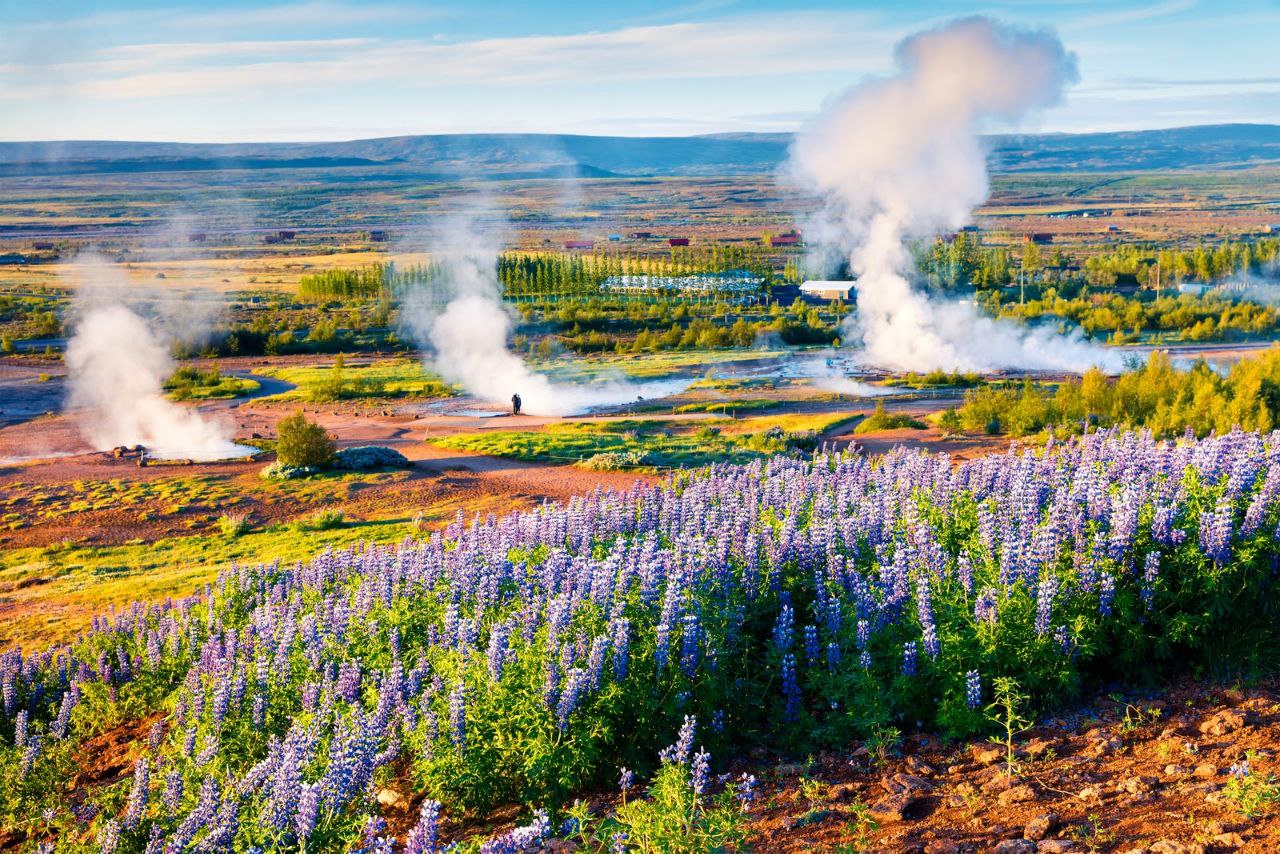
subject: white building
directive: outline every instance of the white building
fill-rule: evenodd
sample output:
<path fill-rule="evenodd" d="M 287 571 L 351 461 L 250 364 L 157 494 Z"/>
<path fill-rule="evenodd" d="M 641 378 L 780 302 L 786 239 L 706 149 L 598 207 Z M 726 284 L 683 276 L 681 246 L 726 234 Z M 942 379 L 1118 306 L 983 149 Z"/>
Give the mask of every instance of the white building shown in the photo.
<path fill-rule="evenodd" d="M 849 301 L 854 289 L 854 283 L 850 281 L 818 280 L 806 281 L 800 285 L 800 292 L 806 296 L 820 299 Z"/>

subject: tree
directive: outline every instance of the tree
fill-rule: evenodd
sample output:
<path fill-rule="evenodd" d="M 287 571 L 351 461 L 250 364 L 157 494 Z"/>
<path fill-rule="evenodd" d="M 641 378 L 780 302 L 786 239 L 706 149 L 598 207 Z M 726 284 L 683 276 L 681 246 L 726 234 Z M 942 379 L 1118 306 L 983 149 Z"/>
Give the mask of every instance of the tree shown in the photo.
<path fill-rule="evenodd" d="M 286 417 L 279 422 L 276 450 L 278 462 L 288 466 L 309 467 L 326 467 L 332 462 L 335 451 L 334 442 L 323 427 L 307 419 L 302 412 L 298 411 L 294 415 Z"/>

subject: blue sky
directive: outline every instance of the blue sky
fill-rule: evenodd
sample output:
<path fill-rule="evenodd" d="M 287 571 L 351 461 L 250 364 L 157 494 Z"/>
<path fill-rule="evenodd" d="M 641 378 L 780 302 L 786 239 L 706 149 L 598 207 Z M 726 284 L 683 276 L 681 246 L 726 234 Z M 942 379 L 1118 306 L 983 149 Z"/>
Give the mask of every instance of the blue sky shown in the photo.
<path fill-rule="evenodd" d="M 1026 130 L 1090 131 L 1228 122 L 1280 122 L 1280 0 L 1054 0 L 1008 0 L 1004 3 L 916 2 L 877 3 L 788 0 L 677 0 L 673 2 L 550 2 L 327 0 L 180 3 L 149 0 L 0 0 L 0 140 L 103 139 L 206 141 L 327 140 L 419 133 L 503 131 L 659 135 L 795 129 L 833 93 L 890 68 L 893 45 L 910 32 L 975 12 L 1022 24 L 1052 26 L 1078 58 L 1082 78 L 1062 105 L 1038 117 Z"/>

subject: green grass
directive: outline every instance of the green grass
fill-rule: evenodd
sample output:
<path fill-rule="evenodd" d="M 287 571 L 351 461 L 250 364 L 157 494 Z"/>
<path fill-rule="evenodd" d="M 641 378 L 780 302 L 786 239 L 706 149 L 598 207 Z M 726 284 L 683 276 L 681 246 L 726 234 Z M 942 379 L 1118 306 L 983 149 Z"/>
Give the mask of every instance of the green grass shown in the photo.
<path fill-rule="evenodd" d="M 581 422 L 554 423 L 536 431 L 489 431 L 450 436 L 432 440 L 438 446 L 488 455 L 532 461 L 563 463 L 583 463 L 600 454 L 615 455 L 618 460 L 631 460 L 630 466 L 653 468 L 699 466 L 722 460 L 742 461 L 807 447 L 821 434 L 848 419 L 849 415 L 816 415 L 736 420 L 709 419 L 692 422 L 676 420 Z"/>
<path fill-rule="evenodd" d="M 530 365 L 534 370 L 545 374 L 554 381 L 587 381 L 606 378 L 619 374 L 635 379 L 656 379 L 689 372 L 693 368 L 743 361 L 775 359 L 786 355 L 786 350 L 707 350 L 665 351 L 656 353 L 586 356 L 569 359 L 531 360 Z"/>
<path fill-rule="evenodd" d="M 388 359 L 376 361 L 366 366 L 344 366 L 341 370 L 341 399 L 373 399 L 407 397 L 437 398 L 453 396 L 457 391 L 437 376 L 426 372 L 419 361 L 406 359 Z M 317 394 L 336 385 L 333 366 L 288 366 L 256 369 L 256 373 L 294 384 L 295 388 L 264 399 L 279 401 L 304 401 L 316 399 Z"/>
<path fill-rule="evenodd" d="M 738 400 L 705 401 L 692 403 L 679 406 L 673 410 L 677 413 L 693 413 L 706 412 L 727 414 L 760 411 L 775 408 L 781 405 L 781 401 L 770 399 L 736 399 Z"/>
<path fill-rule="evenodd" d="M 200 400 L 229 399 L 251 394 L 260 388 L 260 383 L 253 379 L 222 375 L 217 371 L 201 372 L 190 369 L 182 369 L 166 381 L 165 388 L 170 399 L 179 401 L 186 400 Z"/>
<path fill-rule="evenodd" d="M 859 423 L 854 430 L 854 434 L 863 434 L 873 432 L 908 428 L 913 429 L 925 429 L 927 424 L 905 413 L 889 413 L 884 408 L 883 403 L 877 403 L 875 411 Z"/>

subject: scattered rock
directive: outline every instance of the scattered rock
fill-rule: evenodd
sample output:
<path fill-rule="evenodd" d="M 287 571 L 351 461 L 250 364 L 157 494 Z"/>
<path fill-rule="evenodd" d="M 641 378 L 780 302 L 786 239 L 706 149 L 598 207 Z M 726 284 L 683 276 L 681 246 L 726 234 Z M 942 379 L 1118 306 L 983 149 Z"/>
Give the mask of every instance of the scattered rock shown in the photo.
<path fill-rule="evenodd" d="M 829 790 L 828 795 L 829 800 L 836 801 L 850 800 L 855 799 L 858 795 L 858 787 L 851 783 L 841 783 L 833 785 Z"/>
<path fill-rule="evenodd" d="M 1196 766 L 1193 772 L 1196 777 L 1205 778 L 1211 778 L 1216 776 L 1218 772 L 1217 767 L 1210 763 L 1204 763 Z"/>
<path fill-rule="evenodd" d="M 799 816 L 788 819 L 784 824 L 785 829 L 789 831 L 821 823 L 832 815 L 831 811 L 822 809 L 817 810 L 812 810 Z"/>
<path fill-rule="evenodd" d="M 1176 777 L 1185 776 L 1191 772 L 1190 768 L 1186 766 L 1177 764 L 1169 764 L 1164 769 L 1164 775 L 1170 777 Z"/>
<path fill-rule="evenodd" d="M 1040 854 L 1066 854 L 1074 849 L 1074 844 L 1071 840 L 1063 839 L 1046 839 L 1038 842 L 1036 846 L 1036 851 Z"/>
<path fill-rule="evenodd" d="M 1055 747 L 1057 743 L 1057 739 L 1034 738 L 1024 745 L 1023 750 L 1026 755 L 1032 758 L 1037 758 Z"/>
<path fill-rule="evenodd" d="M 902 792 L 897 794 L 891 794 L 872 803 L 869 807 L 869 813 L 870 817 L 881 824 L 903 821 L 907 818 L 910 810 L 920 798 L 910 792 Z"/>
<path fill-rule="evenodd" d="M 1198 843 L 1184 843 L 1174 840 L 1162 839 L 1148 846 L 1146 850 L 1150 854 L 1205 854 L 1205 845 Z"/>
<path fill-rule="evenodd" d="M 1028 840 L 1037 841 L 1043 840 L 1058 824 L 1059 818 L 1056 813 L 1050 812 L 1038 816 L 1030 820 L 1024 828 L 1023 837 Z"/>
<path fill-rule="evenodd" d="M 1020 784 L 1007 789 L 1000 793 L 997 798 L 998 802 L 1003 805 L 1026 802 L 1034 800 L 1036 796 L 1034 791 L 1029 784 Z"/>
<path fill-rule="evenodd" d="M 1147 775 L 1138 775 L 1129 778 L 1121 782 L 1120 788 L 1132 795 L 1144 794 L 1152 791 L 1158 783 L 1157 778 Z"/>
<path fill-rule="evenodd" d="M 1245 841 L 1239 833 L 1232 832 L 1218 834 L 1213 837 L 1213 841 L 1217 847 L 1232 849 L 1240 848 L 1245 845 Z"/>
<path fill-rule="evenodd" d="M 784 777 L 790 777 L 799 776 L 805 772 L 805 767 L 797 763 L 782 763 L 775 767 L 774 772 L 777 776 Z"/>
<path fill-rule="evenodd" d="M 1003 840 L 991 849 L 996 854 L 1031 854 L 1036 851 L 1036 843 L 1023 839 L 1012 839 L 1010 840 Z"/>
<path fill-rule="evenodd" d="M 377 802 L 382 806 L 394 809 L 402 809 L 407 806 L 404 796 L 399 792 L 390 788 L 379 789 L 376 795 Z"/>
<path fill-rule="evenodd" d="M 1225 735 L 1248 726 L 1256 720 L 1256 715 L 1251 710 L 1231 709 L 1226 709 L 1218 712 L 1201 722 L 1198 730 L 1203 734 L 1217 736 Z"/>
<path fill-rule="evenodd" d="M 905 763 L 907 767 L 912 773 L 925 777 L 933 776 L 936 773 L 934 768 L 916 756 L 912 755 L 907 757 Z"/>
<path fill-rule="evenodd" d="M 1004 755 L 1005 751 L 997 745 L 987 744 L 974 744 L 970 749 L 973 759 L 980 764 L 985 765 L 991 765 L 999 761 Z"/>
<path fill-rule="evenodd" d="M 956 841 L 949 839 L 938 839 L 929 841 L 925 846 L 923 850 L 924 854 L 960 854 L 962 849 Z"/>
<path fill-rule="evenodd" d="M 882 787 L 891 794 L 903 792 L 927 793 L 933 789 L 932 783 L 922 777 L 901 773 L 883 778 L 880 782 Z"/>

